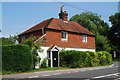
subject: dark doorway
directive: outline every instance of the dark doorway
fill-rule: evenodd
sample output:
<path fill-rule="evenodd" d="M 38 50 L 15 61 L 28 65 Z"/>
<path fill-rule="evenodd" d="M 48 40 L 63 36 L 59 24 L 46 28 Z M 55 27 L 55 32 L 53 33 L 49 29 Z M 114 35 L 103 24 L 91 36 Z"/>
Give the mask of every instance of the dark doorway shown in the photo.
<path fill-rule="evenodd" d="M 58 51 L 52 51 L 53 59 L 53 67 L 58 67 Z"/>

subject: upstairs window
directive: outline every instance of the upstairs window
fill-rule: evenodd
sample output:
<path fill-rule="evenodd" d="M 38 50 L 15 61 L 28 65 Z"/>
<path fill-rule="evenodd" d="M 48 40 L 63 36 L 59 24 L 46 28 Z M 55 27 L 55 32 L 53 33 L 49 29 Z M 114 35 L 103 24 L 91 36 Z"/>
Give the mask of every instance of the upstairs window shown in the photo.
<path fill-rule="evenodd" d="M 66 31 L 62 31 L 61 34 L 61 40 L 68 40 L 68 33 Z"/>
<path fill-rule="evenodd" d="M 82 35 L 82 42 L 87 42 L 87 35 Z"/>
<path fill-rule="evenodd" d="M 21 37 L 22 41 L 25 40 L 25 35 L 24 35 Z"/>

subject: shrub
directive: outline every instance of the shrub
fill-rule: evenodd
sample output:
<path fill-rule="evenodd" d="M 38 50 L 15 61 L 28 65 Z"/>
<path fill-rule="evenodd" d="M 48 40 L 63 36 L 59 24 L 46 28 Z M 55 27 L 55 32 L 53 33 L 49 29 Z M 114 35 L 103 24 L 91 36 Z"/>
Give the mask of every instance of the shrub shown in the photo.
<path fill-rule="evenodd" d="M 103 51 L 99 51 L 101 52 L 98 52 L 100 63 L 100 65 L 107 65 L 112 64 L 112 55 L 110 53 Z"/>
<path fill-rule="evenodd" d="M 102 51 L 104 52 L 90 52 L 86 51 L 88 52 L 76 51 L 71 51 L 73 50 L 69 51 L 61 51 L 60 54 L 60 66 L 69 67 L 71 68 L 84 67 L 96 66 L 103 65 L 112 64 L 112 59 L 111 54 L 110 54 L 107 52 Z"/>
<path fill-rule="evenodd" d="M 87 62 L 85 65 L 85 63 L 88 59 L 88 57 L 85 57 L 90 55 L 86 54 L 84 53 L 86 52 L 74 51 L 70 50 L 72 51 L 61 51 L 60 54 L 60 64 L 61 66 L 74 68 L 87 66 Z"/>
<path fill-rule="evenodd" d="M 32 58 L 31 51 L 29 47 L 25 45 L 4 45 L 6 46 L 2 46 L 2 50 L 3 48 L 2 53 L 2 69 L 8 71 L 26 71 L 30 69 L 32 62 Z"/>
<path fill-rule="evenodd" d="M 46 61 L 47 63 L 47 58 L 45 58 L 42 63 L 41 66 L 41 68 L 47 68 L 47 64 Z"/>

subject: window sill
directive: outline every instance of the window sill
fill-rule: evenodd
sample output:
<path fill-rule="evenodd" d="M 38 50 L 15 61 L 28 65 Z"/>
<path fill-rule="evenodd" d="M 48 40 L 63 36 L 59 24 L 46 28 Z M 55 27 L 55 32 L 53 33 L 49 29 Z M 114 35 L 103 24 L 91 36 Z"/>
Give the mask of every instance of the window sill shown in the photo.
<path fill-rule="evenodd" d="M 61 39 L 61 41 L 63 41 L 67 42 L 69 40 L 65 39 Z"/>
<path fill-rule="evenodd" d="M 82 43 L 87 43 L 87 41 L 82 41 Z"/>

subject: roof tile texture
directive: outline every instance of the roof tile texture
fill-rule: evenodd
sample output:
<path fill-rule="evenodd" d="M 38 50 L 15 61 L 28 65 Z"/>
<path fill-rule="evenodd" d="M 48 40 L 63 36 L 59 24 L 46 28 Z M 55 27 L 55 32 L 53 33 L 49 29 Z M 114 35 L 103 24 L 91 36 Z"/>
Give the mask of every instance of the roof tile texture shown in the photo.
<path fill-rule="evenodd" d="M 19 35 L 21 35 L 35 31 L 39 30 L 43 28 L 46 28 L 58 30 L 63 30 L 72 32 L 86 34 L 91 35 L 95 35 L 89 31 L 79 24 L 73 21 L 68 21 L 67 23 L 63 21 L 60 19 L 55 18 L 51 18 L 46 20 L 45 20 L 42 22 L 32 27 L 24 32 Z"/>

